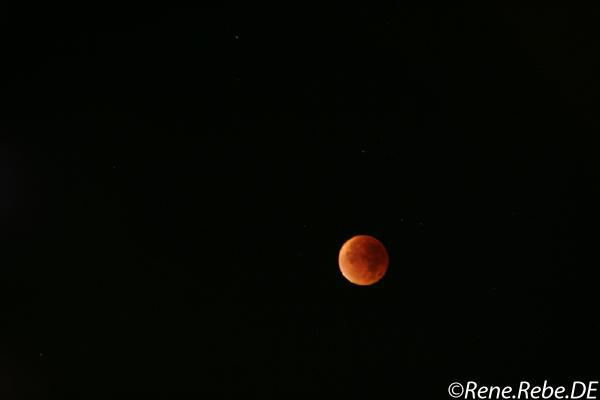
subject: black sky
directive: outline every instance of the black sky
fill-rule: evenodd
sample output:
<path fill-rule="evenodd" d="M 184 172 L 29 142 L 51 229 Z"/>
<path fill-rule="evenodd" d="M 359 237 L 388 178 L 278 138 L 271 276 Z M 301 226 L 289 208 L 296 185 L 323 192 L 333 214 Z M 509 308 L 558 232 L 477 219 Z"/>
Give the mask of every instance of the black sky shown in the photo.
<path fill-rule="evenodd" d="M 592 378 L 598 370 L 597 266 L 598 180 L 597 11 L 506 9 L 498 7 L 410 8 L 394 5 L 366 8 L 262 8 L 251 6 L 218 8 L 124 9 L 94 8 L 7 9 L 2 15 L 2 106 L 0 126 L 0 389 L 10 398 L 28 390 L 45 399 L 62 392 L 100 393 L 132 391 L 261 392 L 309 393 L 367 391 L 374 398 L 388 390 L 400 397 L 445 399 L 449 382 L 473 380 L 499 385 L 521 380 L 567 382 Z M 337 267 L 337 252 L 347 237 L 363 233 L 375 235 L 388 247 L 391 263 L 388 275 L 376 286 L 361 288 L 344 281 Z"/>

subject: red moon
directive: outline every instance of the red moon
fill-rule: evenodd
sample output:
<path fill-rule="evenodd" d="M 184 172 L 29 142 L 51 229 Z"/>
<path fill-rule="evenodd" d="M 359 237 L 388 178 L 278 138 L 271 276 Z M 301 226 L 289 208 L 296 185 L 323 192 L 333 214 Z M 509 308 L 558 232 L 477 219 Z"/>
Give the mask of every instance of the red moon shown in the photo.
<path fill-rule="evenodd" d="M 338 261 L 341 272 L 344 277 L 353 284 L 365 286 L 374 284 L 383 278 L 387 271 L 389 263 L 389 258 L 388 253 L 384 245 L 377 238 L 367 235 L 357 235 L 346 241 L 340 249 Z"/>

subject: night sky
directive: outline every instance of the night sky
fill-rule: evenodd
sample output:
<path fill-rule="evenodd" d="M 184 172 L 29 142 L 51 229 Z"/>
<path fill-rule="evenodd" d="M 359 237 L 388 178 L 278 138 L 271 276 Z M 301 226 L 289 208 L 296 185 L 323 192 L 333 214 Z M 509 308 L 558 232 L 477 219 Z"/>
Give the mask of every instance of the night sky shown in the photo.
<path fill-rule="evenodd" d="M 9 400 L 29 391 L 42 400 L 67 391 L 92 396 L 122 392 L 314 393 L 366 393 L 372 398 L 448 399 L 448 383 L 469 380 L 498 385 L 524 380 L 561 383 L 599 377 L 598 256 L 600 149 L 599 11 L 576 12 L 568 8 L 512 9 L 497 7 L 408 8 L 397 5 L 355 8 L 229 6 L 222 8 L 121 9 L 113 8 L 7 8 L 0 13 L 2 76 L 0 94 L 0 398 Z M 341 244 L 357 233 L 374 235 L 386 245 L 390 258 L 389 272 L 378 284 L 361 288 L 343 279 L 336 261 Z"/>

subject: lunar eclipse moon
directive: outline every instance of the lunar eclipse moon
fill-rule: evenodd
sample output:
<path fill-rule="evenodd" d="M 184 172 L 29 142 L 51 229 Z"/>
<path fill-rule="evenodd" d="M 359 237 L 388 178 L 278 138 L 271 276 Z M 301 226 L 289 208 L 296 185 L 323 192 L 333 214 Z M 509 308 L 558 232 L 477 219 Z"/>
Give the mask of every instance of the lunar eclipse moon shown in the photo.
<path fill-rule="evenodd" d="M 351 238 L 344 243 L 340 249 L 338 261 L 342 275 L 349 281 L 354 284 L 364 286 L 371 285 L 379 281 L 383 278 L 387 271 L 389 263 L 389 255 L 384 245 L 375 237 L 368 235 L 358 235 Z"/>

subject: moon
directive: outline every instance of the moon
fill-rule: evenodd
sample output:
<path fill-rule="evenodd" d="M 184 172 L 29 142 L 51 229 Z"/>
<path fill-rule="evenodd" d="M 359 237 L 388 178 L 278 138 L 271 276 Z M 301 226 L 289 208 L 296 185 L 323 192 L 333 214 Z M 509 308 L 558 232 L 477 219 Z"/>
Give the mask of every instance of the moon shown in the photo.
<path fill-rule="evenodd" d="M 344 243 L 340 249 L 338 261 L 342 275 L 349 281 L 354 284 L 364 286 L 373 284 L 381 280 L 387 272 L 389 263 L 389 255 L 384 245 L 375 237 L 368 235 L 358 235 L 351 238 Z"/>

